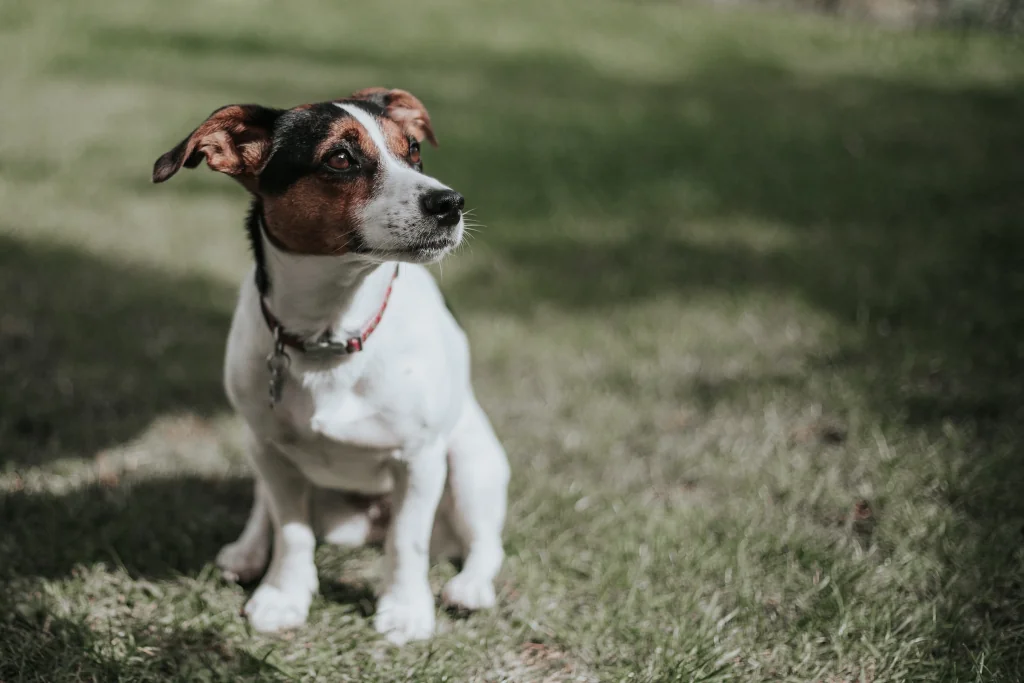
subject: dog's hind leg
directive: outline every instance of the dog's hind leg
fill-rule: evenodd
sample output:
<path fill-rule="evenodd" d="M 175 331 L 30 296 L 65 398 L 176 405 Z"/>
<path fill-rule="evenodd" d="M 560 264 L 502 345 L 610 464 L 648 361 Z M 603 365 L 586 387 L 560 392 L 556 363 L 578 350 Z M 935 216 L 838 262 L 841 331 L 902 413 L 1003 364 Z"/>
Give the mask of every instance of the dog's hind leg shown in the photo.
<path fill-rule="evenodd" d="M 501 536 L 506 511 L 509 468 L 505 452 L 497 438 L 486 415 L 470 391 L 463 414 L 452 435 L 449 450 L 449 464 L 448 483 L 451 495 L 451 512 L 449 518 L 466 552 L 462 571 L 448 582 L 441 593 L 444 603 L 455 607 L 473 610 L 494 606 L 496 600 L 493 583 L 504 557 Z"/>
<path fill-rule="evenodd" d="M 370 543 L 383 543 L 390 515 L 389 501 L 386 496 L 365 496 L 327 489 L 319 488 L 314 491 L 313 502 L 318 529 L 326 543 L 346 547 L 357 547 Z"/>
<path fill-rule="evenodd" d="M 247 582 L 252 581 L 259 577 L 267 567 L 271 543 L 271 519 L 265 492 L 261 483 L 257 477 L 254 489 L 254 501 L 248 519 L 242 532 L 237 540 L 223 547 L 217 555 L 216 564 L 223 571 L 225 578 L 236 581 Z"/>
<path fill-rule="evenodd" d="M 431 538 L 429 553 L 432 560 L 456 560 L 460 561 L 465 557 L 466 552 L 461 539 L 454 527 L 453 519 L 454 513 L 454 505 L 449 481 L 446 487 L 436 513 Z"/>
<path fill-rule="evenodd" d="M 368 497 L 320 488 L 313 495 L 317 532 L 327 544 L 352 548 L 383 543 L 391 517 L 391 503 L 389 495 Z M 450 488 L 446 487 L 436 514 L 430 542 L 429 553 L 431 558 L 439 560 L 462 560 L 466 553 L 461 540 L 453 526 L 453 502 Z"/>

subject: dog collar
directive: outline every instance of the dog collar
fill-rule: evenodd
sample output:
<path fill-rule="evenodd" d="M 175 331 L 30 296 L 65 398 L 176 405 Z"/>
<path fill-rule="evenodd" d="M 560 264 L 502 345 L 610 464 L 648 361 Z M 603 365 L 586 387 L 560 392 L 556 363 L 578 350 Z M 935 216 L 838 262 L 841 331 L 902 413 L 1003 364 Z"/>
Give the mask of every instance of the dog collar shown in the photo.
<path fill-rule="evenodd" d="M 394 282 L 398 275 L 399 269 L 396 265 L 379 310 L 358 335 L 342 340 L 333 340 L 329 331 L 316 340 L 304 339 L 287 331 L 269 309 L 264 297 L 260 296 L 260 304 L 263 317 L 275 340 L 275 345 L 287 347 L 312 356 L 338 356 L 351 354 L 361 351 L 364 344 L 380 323 L 389 302 Z"/>
<path fill-rule="evenodd" d="M 389 283 L 382 303 L 377 313 L 358 334 L 343 340 L 333 340 L 329 331 L 317 339 L 307 340 L 287 331 L 269 309 L 264 296 L 259 296 L 261 312 L 274 340 L 274 349 L 267 358 L 267 363 L 270 374 L 270 398 L 272 407 L 279 401 L 284 378 L 284 372 L 290 364 L 290 359 L 285 351 L 286 347 L 304 354 L 312 359 L 325 359 L 349 355 L 361 351 L 365 343 L 380 323 L 389 302 L 395 280 L 398 276 L 399 268 L 397 264 Z"/>

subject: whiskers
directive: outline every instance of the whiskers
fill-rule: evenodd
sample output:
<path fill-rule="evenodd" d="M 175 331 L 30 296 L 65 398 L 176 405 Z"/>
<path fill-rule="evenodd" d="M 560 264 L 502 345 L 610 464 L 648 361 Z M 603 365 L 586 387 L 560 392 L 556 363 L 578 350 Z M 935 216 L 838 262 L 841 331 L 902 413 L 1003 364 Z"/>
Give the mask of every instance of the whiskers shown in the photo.
<path fill-rule="evenodd" d="M 352 244 L 354 237 L 351 232 L 346 238 L 342 244 L 332 251 L 331 255 L 336 255 L 343 252 L 347 250 L 350 245 Z"/>
<path fill-rule="evenodd" d="M 466 210 L 463 213 L 463 219 L 464 233 L 468 240 L 473 238 L 480 229 L 488 227 L 484 224 L 479 222 L 478 218 L 474 215 L 476 210 L 475 208 Z"/>

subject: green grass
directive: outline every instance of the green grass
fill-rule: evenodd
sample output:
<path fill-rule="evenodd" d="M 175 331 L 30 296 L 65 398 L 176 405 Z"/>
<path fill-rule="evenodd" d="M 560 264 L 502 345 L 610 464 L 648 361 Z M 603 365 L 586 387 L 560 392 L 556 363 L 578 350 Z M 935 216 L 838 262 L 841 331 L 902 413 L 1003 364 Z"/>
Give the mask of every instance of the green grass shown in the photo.
<path fill-rule="evenodd" d="M 0 682 L 26 681 L 1018 681 L 1024 678 L 1024 52 L 1019 44 L 983 36 L 890 32 L 803 16 L 709 10 L 664 1 L 378 3 L 111 0 L 103 4 L 1 0 L 0 19 Z M 237 283 L 250 262 L 242 229 L 245 193 L 223 176 L 198 170 L 157 188 L 148 183 L 150 164 L 218 105 L 248 101 L 283 106 L 334 97 L 377 84 L 409 88 L 428 104 L 442 145 L 425 159 L 429 170 L 464 193 L 486 227 L 437 274 L 472 340 L 477 390 L 509 452 L 514 472 L 498 610 L 465 618 L 442 615 L 435 640 L 395 651 L 370 627 L 377 551 L 318 550 L 322 589 L 306 628 L 280 638 L 253 635 L 238 614 L 248 589 L 222 583 L 211 564 L 217 548 L 240 530 L 251 497 L 238 426 L 221 397 L 220 365 Z M 441 565 L 431 575 L 436 588 L 455 570 Z"/>

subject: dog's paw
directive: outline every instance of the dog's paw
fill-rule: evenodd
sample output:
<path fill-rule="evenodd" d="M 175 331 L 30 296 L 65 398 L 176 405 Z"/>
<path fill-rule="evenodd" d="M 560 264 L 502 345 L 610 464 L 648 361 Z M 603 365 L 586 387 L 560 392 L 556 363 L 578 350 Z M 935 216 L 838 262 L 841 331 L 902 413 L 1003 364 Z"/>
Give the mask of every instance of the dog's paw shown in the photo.
<path fill-rule="evenodd" d="M 312 598 L 311 594 L 305 591 L 296 591 L 288 592 L 271 585 L 263 584 L 257 589 L 245 606 L 244 611 L 253 629 L 259 632 L 270 633 L 296 628 L 305 624 Z"/>
<path fill-rule="evenodd" d="M 238 582 L 249 582 L 258 578 L 264 571 L 268 562 L 269 548 L 258 544 L 243 544 L 238 541 L 224 546 L 216 556 L 216 565 L 220 568 L 225 579 Z"/>
<path fill-rule="evenodd" d="M 479 610 L 494 607 L 496 603 L 496 597 L 492 581 L 488 578 L 460 573 L 447 582 L 442 592 L 442 601 L 445 605 L 464 610 Z"/>
<path fill-rule="evenodd" d="M 378 601 L 374 625 L 377 632 L 385 636 L 392 644 L 399 645 L 411 641 L 428 639 L 433 635 L 435 623 L 435 609 L 433 597 L 429 591 L 418 591 L 400 594 L 384 594 Z"/>

